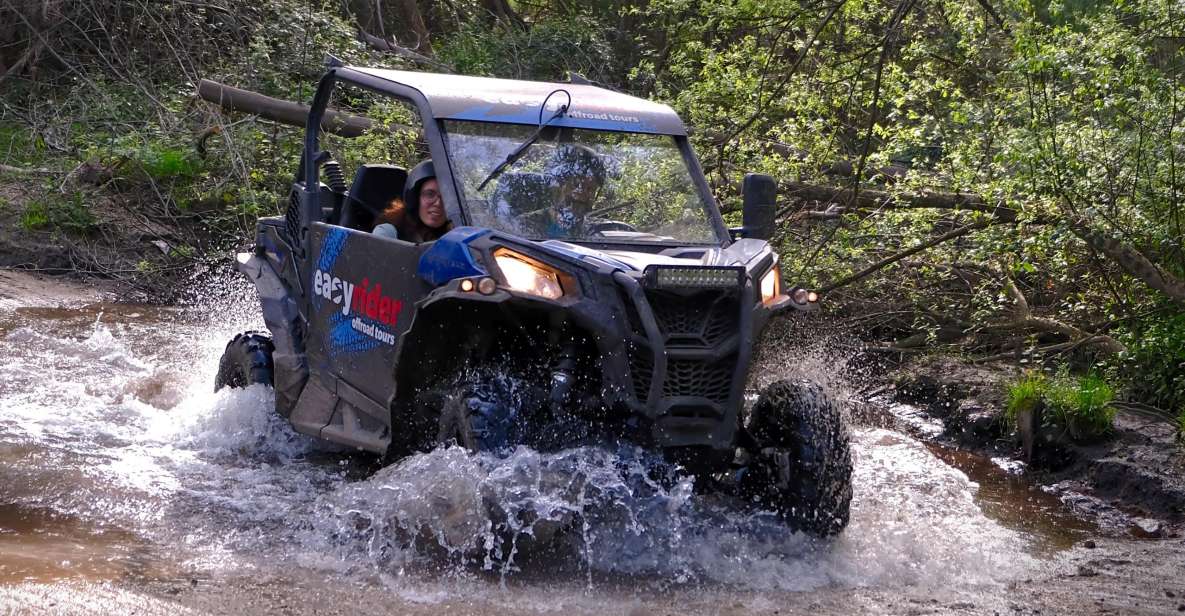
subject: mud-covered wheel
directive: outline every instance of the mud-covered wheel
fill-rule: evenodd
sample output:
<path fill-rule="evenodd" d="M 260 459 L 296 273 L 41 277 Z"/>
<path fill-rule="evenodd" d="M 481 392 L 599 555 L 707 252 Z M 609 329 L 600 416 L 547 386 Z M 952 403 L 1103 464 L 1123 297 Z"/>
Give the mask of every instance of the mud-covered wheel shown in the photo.
<path fill-rule="evenodd" d="M 460 445 L 472 451 L 495 451 L 507 448 L 511 443 L 517 413 L 503 387 L 499 387 L 496 379 L 489 377 L 476 377 L 459 382 L 443 400 L 436 442 L 443 445 L 454 444 Z"/>
<path fill-rule="evenodd" d="M 248 331 L 237 335 L 228 343 L 220 360 L 218 372 L 215 379 L 215 392 L 225 387 L 243 388 L 253 384 L 273 385 L 273 343 L 268 335 L 260 332 Z"/>
<path fill-rule="evenodd" d="M 839 408 L 820 386 L 808 381 L 780 381 L 765 389 L 753 409 L 748 428 L 758 447 L 741 479 L 741 493 L 763 507 L 775 511 L 795 529 L 817 536 L 832 536 L 842 531 L 848 523 L 852 495 L 850 437 Z"/>
<path fill-rule="evenodd" d="M 455 443 L 473 451 L 503 451 L 525 442 L 528 418 L 538 404 L 538 393 L 525 385 L 523 381 L 505 375 L 477 373 L 462 379 L 452 387 L 442 400 L 437 443 L 444 445 Z"/>

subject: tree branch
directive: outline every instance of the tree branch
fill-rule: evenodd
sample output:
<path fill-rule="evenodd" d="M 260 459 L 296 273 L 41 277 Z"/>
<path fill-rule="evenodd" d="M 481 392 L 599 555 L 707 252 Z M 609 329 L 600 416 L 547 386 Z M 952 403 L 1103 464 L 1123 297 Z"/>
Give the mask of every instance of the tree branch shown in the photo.
<path fill-rule="evenodd" d="M 994 326 L 988 329 L 1027 329 L 1057 333 L 1070 339 L 1074 346 L 1068 347 L 1067 350 L 1086 344 L 1096 344 L 1109 353 L 1118 353 L 1127 350 L 1125 346 L 1108 335 L 1091 333 L 1069 324 L 1053 319 L 1033 315 L 1027 300 L 1010 275 L 1002 273 L 1005 292 L 1014 300 L 1014 316 L 1010 322 Z"/>
<path fill-rule="evenodd" d="M 397 45 L 395 42 L 370 34 L 360 29 L 358 33 L 359 40 L 366 43 L 374 49 L 395 54 L 420 64 L 428 66 L 449 73 L 455 73 L 455 68 L 449 65 L 419 53 L 411 49 Z"/>
<path fill-rule="evenodd" d="M 885 258 L 856 273 L 843 278 L 820 289 L 820 293 L 826 293 L 860 280 L 885 267 L 912 255 L 942 243 L 968 234 L 987 227 L 994 222 L 990 220 L 985 220 L 963 226 L 910 248 Z"/>
<path fill-rule="evenodd" d="M 1003 221 L 1014 221 L 1019 211 L 998 204 L 989 204 L 978 194 L 959 192 L 920 192 L 894 193 L 879 190 L 861 189 L 857 195 L 853 189 L 793 182 L 783 182 L 780 186 L 781 192 L 796 199 L 827 204 L 845 204 L 864 209 L 943 209 L 959 211 L 975 211 L 985 213 Z"/>

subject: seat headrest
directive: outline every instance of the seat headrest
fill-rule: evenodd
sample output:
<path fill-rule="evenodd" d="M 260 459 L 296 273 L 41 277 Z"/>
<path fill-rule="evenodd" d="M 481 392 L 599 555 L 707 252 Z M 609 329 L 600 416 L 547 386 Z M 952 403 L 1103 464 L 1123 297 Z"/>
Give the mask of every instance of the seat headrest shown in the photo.
<path fill-rule="evenodd" d="M 360 165 L 355 173 L 352 185 L 348 194 L 350 199 L 360 204 L 366 209 L 375 214 L 382 212 L 392 199 L 401 195 L 407 176 L 407 171 L 400 167 L 384 164 Z"/>

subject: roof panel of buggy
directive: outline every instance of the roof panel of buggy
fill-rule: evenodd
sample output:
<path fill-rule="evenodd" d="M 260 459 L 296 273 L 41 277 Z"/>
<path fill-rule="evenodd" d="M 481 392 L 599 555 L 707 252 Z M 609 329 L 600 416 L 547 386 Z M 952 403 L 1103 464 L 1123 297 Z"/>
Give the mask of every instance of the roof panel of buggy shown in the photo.
<path fill-rule="evenodd" d="M 540 107 L 546 100 L 547 108 L 541 119 L 546 120 L 571 97 L 568 114 L 554 121 L 551 125 L 594 129 L 672 135 L 687 135 L 681 120 L 669 106 L 592 85 L 541 82 L 355 67 L 347 67 L 352 70 L 416 89 L 426 98 L 434 116 L 439 119 L 466 120 L 534 125 L 541 121 Z"/>

